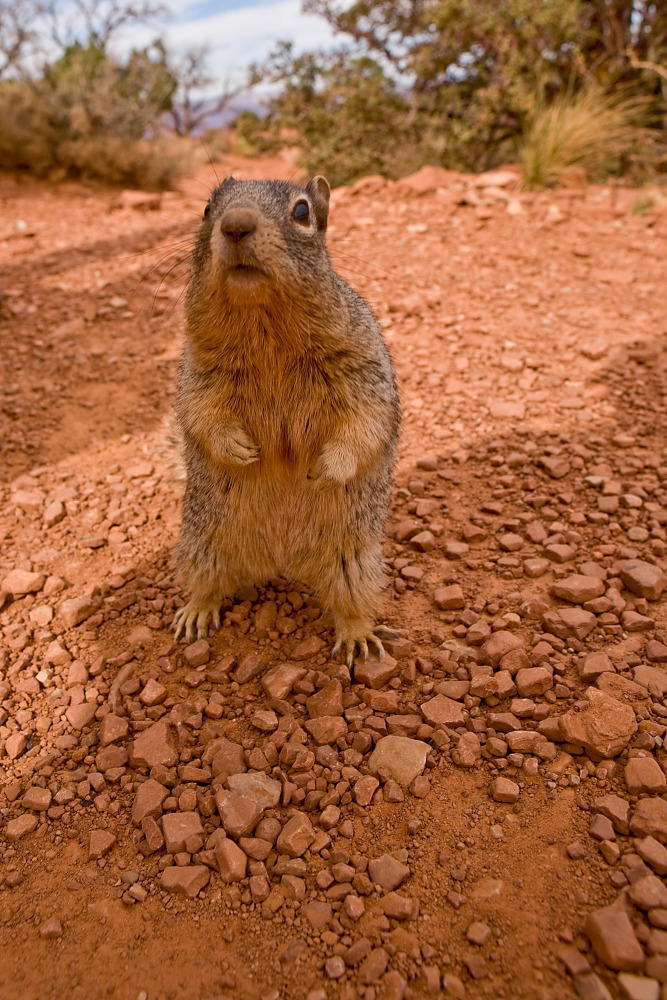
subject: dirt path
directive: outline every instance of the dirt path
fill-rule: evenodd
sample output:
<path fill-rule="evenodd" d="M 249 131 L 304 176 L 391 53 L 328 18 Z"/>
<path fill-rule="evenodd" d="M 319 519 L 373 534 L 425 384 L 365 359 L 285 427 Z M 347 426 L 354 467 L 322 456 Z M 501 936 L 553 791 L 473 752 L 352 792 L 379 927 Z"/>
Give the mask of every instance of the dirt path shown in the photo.
<path fill-rule="evenodd" d="M 328 660 L 332 630 L 309 595 L 284 580 L 239 595 L 218 636 L 186 648 L 173 643 L 168 627 L 181 598 L 171 559 L 179 521 L 180 488 L 164 459 L 163 424 L 178 363 L 188 250 L 214 176 L 210 170 L 146 212 L 107 192 L 0 180 L 0 631 L 0 998 L 158 1000 L 355 1000 L 444 997 L 498 1000 L 667 999 L 667 755 L 667 616 L 663 599 L 667 561 L 667 273 L 667 213 L 632 214 L 634 192 L 599 187 L 519 196 L 505 176 L 480 179 L 428 173 L 396 185 L 373 178 L 334 193 L 329 247 L 338 270 L 371 301 L 395 357 L 405 415 L 386 550 L 389 578 L 380 617 L 402 631 L 383 666 L 373 660 L 352 686 L 345 668 Z M 235 175 L 294 176 L 288 161 L 226 163 Z"/>

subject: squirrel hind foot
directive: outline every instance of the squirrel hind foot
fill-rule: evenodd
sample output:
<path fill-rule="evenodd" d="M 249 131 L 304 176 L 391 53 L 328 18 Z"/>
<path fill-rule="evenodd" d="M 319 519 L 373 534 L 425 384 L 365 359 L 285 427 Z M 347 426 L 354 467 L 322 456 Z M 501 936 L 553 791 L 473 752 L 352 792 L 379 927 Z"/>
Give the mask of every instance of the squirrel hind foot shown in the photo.
<path fill-rule="evenodd" d="M 374 628 L 369 628 L 360 623 L 360 627 L 355 627 L 358 623 L 351 626 L 342 626 L 336 629 L 336 641 L 331 655 L 332 659 L 337 659 L 344 650 L 346 664 L 352 673 L 357 647 L 365 662 L 369 655 L 369 643 L 380 660 L 384 659 L 385 653 L 382 641 L 384 639 L 396 638 L 396 634 L 381 626 Z"/>
<path fill-rule="evenodd" d="M 205 601 L 201 602 L 191 600 L 175 614 L 172 626 L 177 641 L 184 637 L 188 644 L 198 639 L 207 639 L 211 624 L 218 632 L 221 626 L 220 617 L 220 602 Z"/>

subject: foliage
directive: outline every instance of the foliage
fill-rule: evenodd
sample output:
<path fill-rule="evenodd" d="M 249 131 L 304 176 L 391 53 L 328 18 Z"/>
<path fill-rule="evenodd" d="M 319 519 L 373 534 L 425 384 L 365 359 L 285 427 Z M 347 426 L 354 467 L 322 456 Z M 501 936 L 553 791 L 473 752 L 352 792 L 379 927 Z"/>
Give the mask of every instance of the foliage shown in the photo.
<path fill-rule="evenodd" d="M 396 84 L 374 60 L 363 56 L 350 60 L 341 52 L 328 55 L 310 54 L 294 57 L 290 44 L 283 44 L 273 56 L 270 79 L 283 81 L 283 91 L 271 102 L 268 120 L 246 114 L 239 123 L 242 136 L 263 151 L 273 150 L 286 143 L 295 143 L 302 148 L 302 164 L 310 172 L 325 171 L 334 186 L 365 175 L 381 172 L 390 175 L 398 175 L 418 166 L 420 162 L 420 121 L 411 116 L 408 102 Z"/>
<path fill-rule="evenodd" d="M 202 52 L 191 53 L 183 66 L 170 60 L 161 41 L 133 51 L 123 59 L 114 56 L 112 42 L 120 29 L 151 20 L 163 12 L 162 6 L 147 0 L 0 0 L 0 151 L 0 168 L 29 171 L 40 177 L 85 178 L 129 186 L 168 187 L 190 167 L 195 156 L 194 146 L 166 134 L 164 120 L 179 99 L 203 80 Z M 190 100 L 180 131 L 185 135 L 196 120 L 196 104 Z"/>
<path fill-rule="evenodd" d="M 522 152 L 524 184 L 528 187 L 550 187 L 556 185 L 567 168 L 575 166 L 583 167 L 589 177 L 644 166 L 656 158 L 658 133 L 646 125 L 647 101 L 643 98 L 620 93 L 610 95 L 598 88 L 590 88 L 572 96 L 567 94 L 558 95 L 550 105 L 539 112 L 528 130 Z"/>
<path fill-rule="evenodd" d="M 160 45 L 132 52 L 126 62 L 115 61 L 98 43 L 92 40 L 85 46 L 77 42 L 69 46 L 58 60 L 44 68 L 41 78 L 36 80 L 6 80 L 0 86 L 0 116 L 4 124 L 0 137 L 0 168 L 29 170 L 37 176 L 84 177 L 116 184 L 156 187 L 169 186 L 186 166 L 185 151 L 162 137 L 158 142 L 149 142 L 147 137 L 171 102 L 176 81 L 167 64 L 164 51 Z"/>
<path fill-rule="evenodd" d="M 254 69 L 253 81 L 281 82 L 282 91 L 270 101 L 268 120 L 254 131 L 263 142 L 276 142 L 288 128 L 303 151 L 304 165 L 333 162 L 338 178 L 354 179 L 361 170 L 372 168 L 392 176 L 409 164 L 435 163 L 454 168 L 484 169 L 518 157 L 523 137 L 534 125 L 536 115 L 559 95 L 631 85 L 637 94 L 658 98 L 661 79 L 647 67 L 664 64 L 667 53 L 667 5 L 638 0 L 462 0 L 357 0 L 351 4 L 327 0 L 305 0 L 304 10 L 324 16 L 345 42 L 334 56 L 311 53 L 296 57 L 284 43 L 265 65 Z"/>

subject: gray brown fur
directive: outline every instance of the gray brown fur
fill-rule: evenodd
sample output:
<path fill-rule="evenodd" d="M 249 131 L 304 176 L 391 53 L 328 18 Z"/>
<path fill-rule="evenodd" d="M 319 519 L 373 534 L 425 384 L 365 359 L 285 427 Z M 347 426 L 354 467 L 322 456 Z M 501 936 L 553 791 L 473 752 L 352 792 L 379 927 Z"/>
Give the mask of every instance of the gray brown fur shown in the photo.
<path fill-rule="evenodd" d="M 373 626 L 383 579 L 381 545 L 390 492 L 399 424 L 399 405 L 389 352 L 367 303 L 333 271 L 326 248 L 329 187 L 324 178 L 316 178 L 304 189 L 283 181 L 226 181 L 214 191 L 199 231 L 186 300 L 187 332 L 176 411 L 184 436 L 187 477 L 178 565 L 192 597 L 174 619 L 177 636 L 204 637 L 211 623 L 218 627 L 220 604 L 244 584 L 260 584 L 279 574 L 306 585 L 334 617 L 337 652 L 343 649 L 350 664 L 357 644 L 366 656 L 368 641 L 382 654 L 381 631 Z M 300 201 L 308 207 L 307 223 L 292 216 Z"/>

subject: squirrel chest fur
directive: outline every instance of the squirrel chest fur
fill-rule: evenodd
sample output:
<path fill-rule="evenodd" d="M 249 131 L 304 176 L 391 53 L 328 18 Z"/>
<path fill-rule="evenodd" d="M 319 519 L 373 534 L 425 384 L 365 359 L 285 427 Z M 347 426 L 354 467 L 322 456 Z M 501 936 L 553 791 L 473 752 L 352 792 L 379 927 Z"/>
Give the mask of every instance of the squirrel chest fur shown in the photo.
<path fill-rule="evenodd" d="M 369 642 L 382 654 L 381 638 L 390 633 L 373 625 L 382 576 L 381 539 L 387 510 L 399 420 L 398 400 L 389 354 L 367 304 L 333 272 L 326 249 L 329 186 L 318 176 L 304 189 L 288 183 L 226 180 L 212 195 L 199 231 L 186 302 L 187 334 L 176 408 L 184 439 L 187 477 L 178 565 L 193 596 L 175 617 L 176 636 L 205 637 L 211 624 L 218 628 L 220 604 L 244 583 L 260 584 L 278 573 L 306 585 L 333 616 L 336 635 L 335 654 L 343 650 L 350 665 L 357 645 L 366 656 Z"/>

